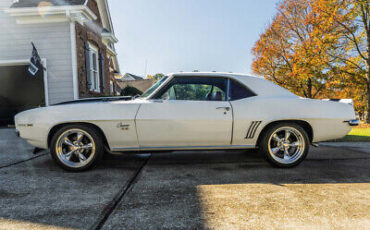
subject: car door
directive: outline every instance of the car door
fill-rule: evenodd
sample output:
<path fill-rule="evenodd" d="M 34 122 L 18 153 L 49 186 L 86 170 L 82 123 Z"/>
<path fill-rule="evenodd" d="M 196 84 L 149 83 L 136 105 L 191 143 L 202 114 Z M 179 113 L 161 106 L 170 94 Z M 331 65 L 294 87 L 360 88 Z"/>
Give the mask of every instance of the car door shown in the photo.
<path fill-rule="evenodd" d="M 230 103 L 226 100 L 227 96 L 227 79 L 216 77 L 182 77 L 174 77 L 170 82 L 160 89 L 158 93 L 141 105 L 136 118 L 136 122 L 139 144 L 141 148 L 168 148 L 175 147 L 179 148 L 196 147 L 213 147 L 230 145 L 232 136 L 232 111 Z"/>

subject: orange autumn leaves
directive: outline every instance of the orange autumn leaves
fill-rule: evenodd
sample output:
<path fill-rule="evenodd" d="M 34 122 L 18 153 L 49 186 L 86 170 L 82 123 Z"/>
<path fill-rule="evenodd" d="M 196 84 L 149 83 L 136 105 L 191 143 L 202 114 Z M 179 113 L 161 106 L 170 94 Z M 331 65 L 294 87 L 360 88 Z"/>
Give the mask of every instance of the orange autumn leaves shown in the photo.
<path fill-rule="evenodd" d="M 369 84 L 369 67 L 367 63 L 368 53 L 366 40 L 370 33 L 365 33 L 370 29 L 365 27 L 370 24 L 367 17 L 363 19 L 363 13 L 369 12 L 369 2 L 361 0 L 283 0 L 278 8 L 278 12 L 271 23 L 255 44 L 252 51 L 254 56 L 253 71 L 258 74 L 263 75 L 267 78 L 301 96 L 312 98 L 354 98 L 357 112 L 364 114 L 368 111 L 369 90 L 366 88 Z"/>

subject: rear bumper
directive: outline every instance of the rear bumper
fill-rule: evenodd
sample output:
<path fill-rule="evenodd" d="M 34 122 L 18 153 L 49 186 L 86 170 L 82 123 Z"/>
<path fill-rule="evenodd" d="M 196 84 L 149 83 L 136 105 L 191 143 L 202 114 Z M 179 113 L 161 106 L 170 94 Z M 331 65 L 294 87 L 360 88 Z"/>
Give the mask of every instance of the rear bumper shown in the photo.
<path fill-rule="evenodd" d="M 359 124 L 359 120 L 355 119 L 356 120 L 349 120 L 343 122 L 350 124 L 348 125 L 352 126 L 358 126 Z"/>

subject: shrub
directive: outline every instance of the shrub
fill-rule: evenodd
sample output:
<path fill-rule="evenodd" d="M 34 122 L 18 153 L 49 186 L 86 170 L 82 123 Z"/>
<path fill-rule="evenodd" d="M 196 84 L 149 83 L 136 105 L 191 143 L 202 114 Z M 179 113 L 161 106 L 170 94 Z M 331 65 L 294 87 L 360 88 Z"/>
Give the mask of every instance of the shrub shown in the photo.
<path fill-rule="evenodd" d="M 121 96 L 135 96 L 143 94 L 141 93 L 143 92 L 138 89 L 134 87 L 128 85 L 128 86 L 125 87 L 121 92 Z"/>

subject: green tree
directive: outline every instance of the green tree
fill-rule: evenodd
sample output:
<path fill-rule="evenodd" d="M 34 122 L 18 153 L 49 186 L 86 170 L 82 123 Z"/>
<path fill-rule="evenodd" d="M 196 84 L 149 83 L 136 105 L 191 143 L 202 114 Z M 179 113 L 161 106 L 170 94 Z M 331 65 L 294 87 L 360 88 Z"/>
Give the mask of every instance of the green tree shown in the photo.
<path fill-rule="evenodd" d="M 141 95 L 143 92 L 136 88 L 128 85 L 128 86 L 125 87 L 121 92 L 121 96 L 134 96 Z"/>

